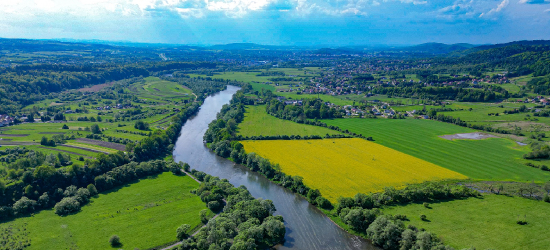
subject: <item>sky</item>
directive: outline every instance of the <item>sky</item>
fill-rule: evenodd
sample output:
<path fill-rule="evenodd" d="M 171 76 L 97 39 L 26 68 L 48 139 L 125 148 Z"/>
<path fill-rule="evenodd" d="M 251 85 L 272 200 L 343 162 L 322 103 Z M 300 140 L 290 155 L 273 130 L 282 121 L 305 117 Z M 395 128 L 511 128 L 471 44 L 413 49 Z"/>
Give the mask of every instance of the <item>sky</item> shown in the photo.
<path fill-rule="evenodd" d="M 234 43 L 254 43 L 270 45 L 326 45 L 337 46 L 360 45 L 408 45 L 429 42 L 486 44 L 525 40 L 550 39 L 550 0 L 257 0 L 0 0 L 0 37 L 9 38 L 52 39 L 65 38 L 176 44 L 207 45 Z"/>

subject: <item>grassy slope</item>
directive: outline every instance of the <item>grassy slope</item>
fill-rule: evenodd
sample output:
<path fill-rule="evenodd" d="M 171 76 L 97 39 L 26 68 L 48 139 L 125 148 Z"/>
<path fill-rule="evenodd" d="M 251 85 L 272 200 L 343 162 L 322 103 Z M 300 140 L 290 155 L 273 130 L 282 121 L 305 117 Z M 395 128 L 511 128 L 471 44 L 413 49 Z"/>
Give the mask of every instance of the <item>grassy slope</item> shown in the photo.
<path fill-rule="evenodd" d="M 261 135 L 265 136 L 270 135 L 298 135 L 302 136 L 309 135 L 318 135 L 323 136 L 327 134 L 341 134 L 340 132 L 321 127 L 309 125 L 299 124 L 294 122 L 276 118 L 266 113 L 265 106 L 246 106 L 245 120 L 239 124 L 239 133 L 245 136 L 257 136 Z"/>
<path fill-rule="evenodd" d="M 452 141 L 440 138 L 437 136 L 449 134 L 475 132 L 474 130 L 436 121 L 408 119 L 401 120 L 385 119 L 336 119 L 334 120 L 324 120 L 327 124 L 332 125 L 368 136 L 372 136 L 376 142 L 391 148 L 463 174 L 475 179 L 494 180 L 537 181 L 544 181 L 549 179 L 549 173 L 523 165 L 522 155 L 530 150 L 526 147 L 521 147 L 511 140 L 498 138 L 492 138 L 481 140 L 456 140 Z"/>
<path fill-rule="evenodd" d="M 189 177 L 179 177 L 167 172 L 153 178 L 149 178 L 107 193 L 101 194 L 97 198 L 93 198 L 91 203 L 83 207 L 79 213 L 63 217 L 56 215 L 52 209 L 39 212 L 32 217 L 20 218 L 8 223 L 28 223 L 29 236 L 32 242 L 30 249 L 109 249 L 108 238 L 115 234 L 120 236 L 123 249 L 148 248 L 164 244 L 175 240 L 175 229 L 182 224 L 190 224 L 193 228 L 200 225 L 199 212 L 206 207 L 199 197 L 189 193 L 191 189 L 197 188 L 199 184 Z"/>
<path fill-rule="evenodd" d="M 481 198 L 471 198 L 464 200 L 457 200 L 430 204 L 431 209 L 426 208 L 421 204 L 415 204 L 385 208 L 384 212 L 390 214 L 405 214 L 409 219 L 411 224 L 435 233 L 444 238 L 445 242 L 458 249 L 474 246 L 478 249 L 498 249 L 503 250 L 510 249 L 548 249 L 550 245 L 550 240 L 545 233 L 550 226 L 550 204 L 518 197 L 510 197 L 494 195 L 486 195 Z M 516 219 L 526 217 L 528 224 L 523 226 L 516 224 Z M 421 221 L 419 216 L 424 213 L 429 221 Z"/>

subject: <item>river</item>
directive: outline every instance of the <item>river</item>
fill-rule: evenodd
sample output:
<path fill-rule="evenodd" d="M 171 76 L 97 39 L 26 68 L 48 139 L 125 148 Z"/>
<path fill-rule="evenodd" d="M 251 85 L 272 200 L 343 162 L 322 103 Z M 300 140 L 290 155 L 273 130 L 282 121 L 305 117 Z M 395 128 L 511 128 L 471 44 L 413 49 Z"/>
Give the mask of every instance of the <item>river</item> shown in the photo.
<path fill-rule="evenodd" d="M 227 179 L 235 186 L 245 185 L 254 197 L 272 200 L 277 210 L 275 214 L 283 216 L 285 220 L 286 232 L 284 244 L 277 246 L 277 249 L 367 249 L 376 249 L 362 238 L 349 234 L 336 225 L 318 209 L 308 203 L 306 199 L 287 190 L 275 184 L 261 175 L 214 154 L 203 144 L 203 136 L 207 129 L 210 122 L 214 120 L 224 104 L 228 104 L 234 94 L 240 87 L 230 86 L 225 90 L 207 98 L 196 116 L 186 122 L 176 143 L 173 154 L 175 160 L 189 163 L 192 168 L 223 179 Z"/>

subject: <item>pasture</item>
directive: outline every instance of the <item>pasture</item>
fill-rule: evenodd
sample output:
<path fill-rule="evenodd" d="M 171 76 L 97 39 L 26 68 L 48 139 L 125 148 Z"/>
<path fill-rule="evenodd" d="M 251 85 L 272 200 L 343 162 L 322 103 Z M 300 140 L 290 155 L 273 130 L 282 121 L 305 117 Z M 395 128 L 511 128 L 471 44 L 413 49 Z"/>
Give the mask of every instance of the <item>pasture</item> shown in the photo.
<path fill-rule="evenodd" d="M 477 249 L 493 249 L 508 250 L 547 249 L 550 244 L 550 240 L 545 233 L 550 226 L 550 204 L 543 202 L 517 197 L 511 197 L 494 195 L 484 195 L 480 198 L 470 198 L 462 200 L 458 200 L 430 203 L 429 208 L 424 207 L 423 204 L 412 204 L 401 206 L 391 206 L 382 209 L 384 213 L 393 215 L 398 214 L 406 215 L 409 220 L 404 222 L 407 224 L 411 224 L 419 228 L 423 228 L 443 238 L 445 243 L 450 245 L 457 249 L 473 247 Z M 528 225 L 517 225 L 516 219 L 527 219 Z M 419 218 L 421 214 L 427 215 L 427 221 L 423 221 Z"/>
<path fill-rule="evenodd" d="M 176 228 L 182 224 L 190 224 L 192 229 L 201 225 L 199 212 L 207 207 L 199 197 L 189 192 L 200 185 L 188 176 L 175 176 L 171 173 L 166 172 L 159 175 L 142 180 L 99 195 L 91 200 L 89 204 L 84 206 L 81 211 L 75 214 L 62 217 L 55 214 L 53 209 L 41 211 L 33 216 L 19 218 L 3 223 L 3 225 L 11 225 L 15 227 L 26 226 L 31 244 L 27 249 L 112 249 L 107 240 L 113 235 L 118 235 L 121 240 L 123 249 L 145 249 L 165 244 L 176 240 Z"/>
<path fill-rule="evenodd" d="M 309 187 L 320 190 L 323 196 L 333 202 L 339 197 L 351 197 L 358 193 L 365 193 L 382 191 L 385 187 L 392 186 L 397 188 L 408 184 L 447 179 L 466 179 L 466 176 L 414 157 L 389 148 L 363 139 L 350 138 L 348 139 L 299 140 L 247 141 L 241 141 L 246 152 L 254 152 L 274 163 L 280 164 L 281 169 L 285 174 L 302 176 L 304 183 Z"/>
<path fill-rule="evenodd" d="M 317 126 L 301 124 L 286 120 L 276 118 L 266 113 L 264 104 L 260 106 L 246 106 L 246 111 L 244 120 L 238 125 L 239 129 L 239 133 L 243 136 L 257 136 L 262 135 L 262 136 L 285 135 L 298 135 L 303 136 L 308 135 L 316 135 L 323 136 L 327 134 L 331 135 L 336 134 L 341 134 L 340 132 Z"/>
<path fill-rule="evenodd" d="M 458 133 L 468 133 L 475 132 L 475 130 L 437 121 L 409 119 L 336 119 L 332 120 L 323 120 L 323 122 L 366 136 L 372 136 L 376 143 L 460 173 L 474 179 L 487 180 L 532 181 L 542 182 L 550 179 L 550 173 L 523 165 L 526 161 L 521 156 L 530 151 L 528 146 L 520 146 L 512 140 L 501 138 L 491 138 L 480 140 L 448 140 L 438 137 L 442 135 L 450 135 Z"/>

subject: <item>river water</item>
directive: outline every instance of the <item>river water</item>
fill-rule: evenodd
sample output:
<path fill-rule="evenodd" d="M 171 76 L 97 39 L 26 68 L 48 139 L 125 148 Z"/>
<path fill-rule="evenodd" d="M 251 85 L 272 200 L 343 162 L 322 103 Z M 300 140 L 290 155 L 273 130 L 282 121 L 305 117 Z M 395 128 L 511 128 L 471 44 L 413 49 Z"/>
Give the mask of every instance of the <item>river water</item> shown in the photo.
<path fill-rule="evenodd" d="M 275 214 L 283 216 L 285 220 L 286 232 L 284 244 L 277 246 L 277 249 L 366 249 L 376 249 L 363 239 L 346 232 L 334 224 L 320 211 L 308 203 L 306 199 L 287 190 L 275 184 L 259 174 L 251 171 L 245 167 L 215 155 L 203 144 L 203 136 L 207 129 L 210 122 L 214 120 L 224 104 L 228 104 L 233 94 L 240 89 L 231 85 L 225 90 L 207 98 L 196 116 L 188 121 L 182 128 L 181 135 L 177 141 L 173 154 L 175 160 L 189 163 L 192 168 L 223 179 L 227 179 L 235 186 L 245 185 L 254 197 L 272 200 L 277 210 Z"/>

